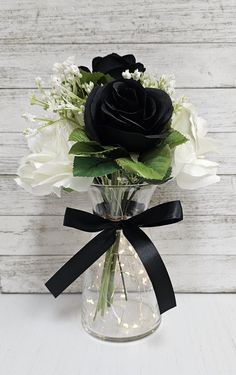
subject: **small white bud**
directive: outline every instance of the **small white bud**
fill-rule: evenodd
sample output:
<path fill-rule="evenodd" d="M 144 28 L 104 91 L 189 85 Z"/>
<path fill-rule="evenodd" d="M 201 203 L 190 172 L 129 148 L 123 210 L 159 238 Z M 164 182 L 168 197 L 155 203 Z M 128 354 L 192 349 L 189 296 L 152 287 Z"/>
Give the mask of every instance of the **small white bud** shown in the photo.
<path fill-rule="evenodd" d="M 132 76 L 128 69 L 123 72 L 122 73 L 122 77 L 125 79 L 131 79 L 132 77 Z"/>

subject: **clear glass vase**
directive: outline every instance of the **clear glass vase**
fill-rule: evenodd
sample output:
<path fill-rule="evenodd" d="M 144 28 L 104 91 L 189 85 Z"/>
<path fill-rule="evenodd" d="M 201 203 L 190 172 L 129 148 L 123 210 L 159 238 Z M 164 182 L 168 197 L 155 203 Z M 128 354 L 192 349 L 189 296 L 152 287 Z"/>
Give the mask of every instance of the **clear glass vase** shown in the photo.
<path fill-rule="evenodd" d="M 135 340 L 143 337 L 153 332 L 159 326 L 161 318 L 155 294 L 152 285 L 144 267 L 136 252 L 124 236 L 121 231 L 117 231 L 116 236 L 116 241 L 106 253 L 85 272 L 83 290 L 82 313 L 82 323 L 85 330 L 94 336 L 104 340 L 117 341 L 121 342 Z M 156 186 L 148 185 L 116 186 L 93 185 L 90 190 L 93 212 L 103 217 L 112 220 L 126 219 L 143 211 L 148 208 L 149 203 Z"/>

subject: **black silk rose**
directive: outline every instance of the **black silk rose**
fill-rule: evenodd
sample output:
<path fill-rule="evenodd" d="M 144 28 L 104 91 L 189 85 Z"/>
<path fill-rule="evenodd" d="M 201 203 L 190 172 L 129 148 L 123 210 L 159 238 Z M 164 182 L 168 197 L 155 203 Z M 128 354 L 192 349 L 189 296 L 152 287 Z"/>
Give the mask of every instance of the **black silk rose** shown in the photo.
<path fill-rule="evenodd" d="M 115 53 L 113 53 L 103 57 L 95 57 L 92 61 L 92 68 L 93 72 L 100 72 L 105 74 L 109 74 L 111 76 L 116 79 L 122 78 L 122 72 L 128 69 L 130 72 L 134 72 L 136 69 L 141 72 L 145 72 L 145 68 L 143 64 L 139 62 L 136 62 L 134 55 L 130 54 L 122 56 Z M 90 70 L 86 67 L 80 66 L 81 69 L 89 72 Z"/>
<path fill-rule="evenodd" d="M 172 102 L 168 94 L 160 89 L 150 88 L 144 88 L 138 81 L 122 79 L 113 81 L 102 86 L 97 86 L 92 90 L 87 99 L 84 118 L 85 122 L 85 129 L 89 137 L 103 145 L 118 145 L 131 152 L 140 152 L 154 147 L 165 135 L 165 127 L 171 118 L 173 110 Z"/>

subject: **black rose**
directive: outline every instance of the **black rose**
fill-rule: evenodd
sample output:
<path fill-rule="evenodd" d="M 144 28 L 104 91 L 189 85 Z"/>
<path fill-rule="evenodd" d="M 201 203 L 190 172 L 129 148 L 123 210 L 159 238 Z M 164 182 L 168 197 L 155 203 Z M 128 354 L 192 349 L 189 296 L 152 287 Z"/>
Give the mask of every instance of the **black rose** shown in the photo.
<path fill-rule="evenodd" d="M 145 70 L 144 66 L 142 63 L 138 62 L 136 64 L 136 60 L 134 56 L 135 55 L 130 54 L 122 56 L 119 55 L 115 53 L 113 53 L 103 57 L 95 57 L 92 62 L 92 65 L 93 71 L 100 72 L 101 72 L 105 74 L 110 74 L 112 77 L 117 79 L 122 77 L 122 72 L 123 72 L 128 69 L 130 72 L 134 72 L 137 69 L 142 72 L 146 71 Z"/>
<path fill-rule="evenodd" d="M 123 72 L 128 69 L 130 72 L 134 72 L 137 69 L 142 72 L 144 72 L 145 68 L 143 64 L 139 62 L 136 62 L 134 55 L 130 54 L 122 56 L 119 55 L 115 53 L 113 53 L 103 57 L 95 57 L 92 61 L 92 68 L 93 72 L 100 72 L 102 73 L 111 75 L 113 78 L 117 79 L 122 78 L 122 72 Z M 88 68 L 84 66 L 80 66 L 81 69 L 86 71 L 89 72 Z"/>
<path fill-rule="evenodd" d="M 173 110 L 172 102 L 168 94 L 160 89 L 150 88 L 144 88 L 138 81 L 121 79 L 113 81 L 102 86 L 95 87 L 89 95 L 85 107 L 85 113 L 84 117 L 85 123 L 85 129 L 90 138 L 98 142 L 103 145 L 118 145 L 132 152 L 138 152 L 146 150 L 156 145 L 164 137 L 165 125 L 170 121 Z"/>

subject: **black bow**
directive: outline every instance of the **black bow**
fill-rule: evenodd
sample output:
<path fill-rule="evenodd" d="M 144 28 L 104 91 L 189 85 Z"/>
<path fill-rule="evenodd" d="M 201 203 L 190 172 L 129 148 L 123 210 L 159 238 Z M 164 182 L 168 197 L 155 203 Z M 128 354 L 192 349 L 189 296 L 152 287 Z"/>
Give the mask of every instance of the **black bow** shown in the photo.
<path fill-rule="evenodd" d="M 176 302 L 172 284 L 165 266 L 156 248 L 150 239 L 140 228 L 145 227 L 151 227 L 167 225 L 181 221 L 183 217 L 182 209 L 180 201 L 173 201 L 158 205 L 126 220 L 113 221 L 84 211 L 70 208 L 66 209 L 64 220 L 64 225 L 88 232 L 102 231 L 79 251 L 50 278 L 45 285 L 56 298 L 59 295 L 101 256 L 112 246 L 116 239 L 116 230 L 122 230 L 124 235 L 136 251 L 143 264 L 152 283 L 158 303 L 161 314 L 176 306 Z"/>

